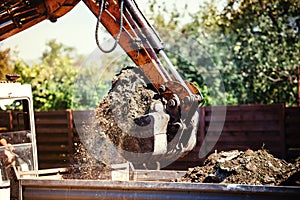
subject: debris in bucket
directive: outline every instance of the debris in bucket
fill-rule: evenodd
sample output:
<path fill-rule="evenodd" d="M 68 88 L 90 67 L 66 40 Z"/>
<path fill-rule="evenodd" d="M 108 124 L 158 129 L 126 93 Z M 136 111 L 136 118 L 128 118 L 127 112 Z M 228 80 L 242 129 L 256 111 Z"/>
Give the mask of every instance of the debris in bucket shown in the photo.
<path fill-rule="evenodd" d="M 132 67 L 128 67 L 121 70 L 122 71 L 113 78 L 111 89 L 105 97 L 99 103 L 96 109 L 96 119 L 99 127 L 109 138 L 116 148 L 132 152 L 152 152 L 153 150 L 152 139 L 142 137 L 142 130 L 135 131 L 136 126 L 134 120 L 136 118 L 148 113 L 152 102 L 158 100 L 154 98 L 156 94 L 150 87 L 149 89 L 146 79 L 139 68 Z"/>
<path fill-rule="evenodd" d="M 254 150 L 239 151 L 237 150 L 217 152 L 211 154 L 204 162 L 203 166 L 199 166 L 189 169 L 184 176 L 171 181 L 178 182 L 207 183 L 239 184 L 258 185 L 300 185 L 300 162 L 298 161 L 293 164 L 277 158 L 272 155 L 266 150 L 262 149 L 263 150 L 252 151 Z"/>
<path fill-rule="evenodd" d="M 112 79 L 112 87 L 108 93 L 99 103 L 95 110 L 95 115 L 88 119 L 83 128 L 83 131 L 75 145 L 74 164 L 70 168 L 69 173 L 64 174 L 63 178 L 92 179 L 96 179 L 111 178 L 106 175 L 112 171 L 109 167 L 111 163 L 124 163 L 125 159 L 111 152 L 121 149 L 132 152 L 153 152 L 153 138 L 145 138 L 141 136 L 143 130 L 135 131 L 134 119 L 149 112 L 150 105 L 153 101 L 157 101 L 156 93 L 149 86 L 146 79 L 138 67 L 126 67 Z M 109 146 L 106 141 L 109 141 Z"/>

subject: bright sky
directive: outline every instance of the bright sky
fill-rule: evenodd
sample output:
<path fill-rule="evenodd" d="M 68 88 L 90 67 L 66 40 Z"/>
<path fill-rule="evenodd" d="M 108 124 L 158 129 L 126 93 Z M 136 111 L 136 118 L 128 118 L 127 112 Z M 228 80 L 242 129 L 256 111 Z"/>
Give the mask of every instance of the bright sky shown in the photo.
<path fill-rule="evenodd" d="M 95 47 L 94 33 L 95 29 L 96 19 L 93 15 L 84 4 L 80 2 L 76 7 L 64 16 L 58 19 L 56 23 L 52 23 L 48 20 L 46 20 L 9 38 L 8 38 L 1 42 L 0 47 L 3 48 L 9 47 L 9 48 L 18 50 L 19 54 L 19 57 L 25 60 L 33 60 L 41 57 L 42 53 L 45 49 L 45 45 L 48 40 L 54 39 L 68 46 L 75 47 L 80 54 L 85 54 L 92 51 Z"/>
<path fill-rule="evenodd" d="M 26 61 L 33 61 L 41 57 L 42 53 L 45 49 L 46 42 L 52 39 L 56 39 L 57 42 L 61 42 L 65 45 L 75 48 L 79 54 L 87 55 L 91 53 L 96 48 L 95 35 L 96 18 L 81 1 L 76 7 L 64 16 L 58 19 L 57 23 L 52 23 L 47 20 L 40 23 L 3 41 L 0 44 L 0 49 L 10 48 L 13 50 L 17 50 L 20 58 Z M 176 1 L 176 5 L 176 6 L 181 7 L 186 3 L 188 4 L 188 9 L 192 12 L 196 10 L 200 2 L 203 2 L 203 0 L 189 0 L 187 1 Z M 171 1 L 163 0 L 168 4 L 174 4 L 175 1 Z M 137 0 L 138 3 L 142 3 L 146 2 L 146 0 Z"/>

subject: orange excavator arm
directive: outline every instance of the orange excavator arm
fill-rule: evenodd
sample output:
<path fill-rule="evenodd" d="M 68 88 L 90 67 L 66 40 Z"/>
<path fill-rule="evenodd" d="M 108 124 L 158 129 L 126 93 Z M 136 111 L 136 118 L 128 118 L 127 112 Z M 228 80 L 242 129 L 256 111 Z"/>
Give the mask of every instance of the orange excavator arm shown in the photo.
<path fill-rule="evenodd" d="M 157 89 L 166 83 L 175 80 L 184 86 L 185 94 L 181 95 L 182 97 L 199 93 L 193 86 L 184 82 L 173 66 L 166 66 L 170 69 L 163 67 L 156 54 L 160 53 L 166 60 L 167 58 L 163 51 L 163 46 L 157 34 L 149 24 L 142 14 L 133 0 L 82 0 L 85 4 L 98 19 L 111 35 L 116 38 L 118 43 L 125 51 L 137 66 L 141 68 L 150 81 Z M 0 41 L 5 39 L 35 25 L 44 20 L 48 19 L 53 22 L 67 13 L 81 1 L 79 0 L 0 0 Z M 102 11 L 101 17 L 98 15 Z M 121 35 L 118 34 L 121 29 Z M 102 2 L 104 6 L 101 8 Z M 200 96 L 197 100 L 201 100 Z M 122 24 L 119 23 L 122 19 Z M 171 65 L 169 61 L 166 62 Z"/>
<path fill-rule="evenodd" d="M 0 41 L 1 41 L 20 32 L 37 24 L 44 20 L 48 19 L 53 22 L 54 22 L 60 17 L 67 13 L 77 5 L 81 0 L 23 0 L 0 0 Z"/>
<path fill-rule="evenodd" d="M 161 84 L 170 80 L 165 71 L 161 66 L 150 44 L 146 44 L 148 39 L 141 39 L 141 34 L 137 35 L 140 28 L 137 28 L 138 25 L 134 21 L 132 15 L 127 8 L 123 8 L 123 23 L 120 28 L 120 5 L 119 1 L 113 0 L 108 0 L 104 2 L 104 6 L 101 18 L 101 23 L 113 37 L 117 37 L 118 33 L 121 27 L 122 31 L 118 42 L 135 64 L 141 68 L 147 75 L 150 81 L 156 84 Z M 27 0 L 15 0 L 5 1 L 1 0 L 1 17 L 0 40 L 3 40 L 24 30 L 46 19 L 48 19 L 53 22 L 67 13 L 78 4 L 81 0 L 37 0 L 33 1 Z M 84 2 L 89 9 L 93 12 L 95 16 L 98 16 L 101 8 L 100 1 L 84 0 Z M 141 40 L 144 40 L 144 46 L 141 45 Z"/>
<path fill-rule="evenodd" d="M 165 99 L 169 102 L 165 106 L 168 113 L 174 112 L 175 115 L 180 115 L 177 119 L 185 124 L 186 127 L 190 126 L 190 122 L 194 115 L 199 103 L 204 99 L 197 88 L 183 80 L 164 52 L 162 42 L 158 35 L 148 22 L 139 9 L 134 0 L 82 0 L 85 4 L 96 17 L 98 21 L 97 26 L 101 23 L 116 40 L 115 46 L 119 44 L 136 65 L 141 69 L 149 80 L 161 95 Z M 0 0 L 0 41 L 18 33 L 42 21 L 47 19 L 54 22 L 68 12 L 78 4 L 81 0 Z M 96 29 L 96 42 L 101 50 L 97 37 L 97 27 Z M 101 49 L 105 52 L 110 52 L 110 50 Z M 161 60 L 165 60 L 163 65 Z"/>

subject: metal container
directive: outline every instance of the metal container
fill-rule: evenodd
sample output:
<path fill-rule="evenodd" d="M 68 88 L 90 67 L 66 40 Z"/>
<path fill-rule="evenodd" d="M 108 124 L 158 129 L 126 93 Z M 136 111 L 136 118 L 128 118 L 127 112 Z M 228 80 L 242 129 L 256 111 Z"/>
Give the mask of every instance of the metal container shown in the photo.
<path fill-rule="evenodd" d="M 99 199 L 108 200 L 126 200 L 162 200 L 166 199 L 179 200 L 185 199 L 192 200 L 199 200 L 203 199 L 208 200 L 280 200 L 298 200 L 300 195 L 300 187 L 262 186 L 241 185 L 233 184 L 203 184 L 166 182 L 144 181 L 109 181 L 87 180 L 28 180 L 21 180 L 22 190 L 22 196 L 23 200 L 38 200 L 42 199 L 53 200 L 76 200 L 80 199 L 89 200 L 101 200 Z"/>
<path fill-rule="evenodd" d="M 290 186 L 258 186 L 250 185 L 228 184 L 193 183 L 170 182 L 170 180 L 183 175 L 183 171 L 148 170 L 133 170 L 129 167 L 121 165 L 116 169 L 119 174 L 123 168 L 122 176 L 127 172 L 129 174 L 118 179 L 112 177 L 112 180 L 78 180 L 74 179 L 62 180 L 49 179 L 47 176 L 28 179 L 29 178 L 20 179 L 21 193 L 21 200 L 38 200 L 42 199 L 53 200 L 76 200 L 80 199 L 89 200 L 99 199 L 108 200 L 126 200 L 161 200 L 168 199 L 177 200 L 186 199 L 191 200 L 193 199 L 198 200 L 202 199 L 211 200 L 243 200 L 247 199 L 252 200 L 298 200 L 300 196 L 300 187 Z"/>

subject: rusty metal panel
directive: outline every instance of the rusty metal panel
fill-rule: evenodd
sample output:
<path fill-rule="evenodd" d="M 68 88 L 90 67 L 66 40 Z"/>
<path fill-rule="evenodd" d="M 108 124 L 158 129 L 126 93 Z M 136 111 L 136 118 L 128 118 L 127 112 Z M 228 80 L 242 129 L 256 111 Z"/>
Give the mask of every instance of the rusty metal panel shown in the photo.
<path fill-rule="evenodd" d="M 128 181 L 124 182 L 120 181 L 101 181 L 79 180 L 21 180 L 22 194 L 24 200 L 35 200 L 46 199 L 50 200 L 54 199 L 58 200 L 62 199 L 75 200 L 109 199 L 118 200 L 118 199 L 151 200 L 169 199 L 176 200 L 188 199 L 189 200 L 195 199 L 218 200 L 233 200 L 237 199 L 266 200 L 270 199 L 275 200 L 280 200 L 284 199 L 293 200 L 298 200 L 300 195 L 300 191 L 299 187 L 258 186 L 227 184 L 199 184 L 185 183 L 163 182 L 140 182 Z"/>

